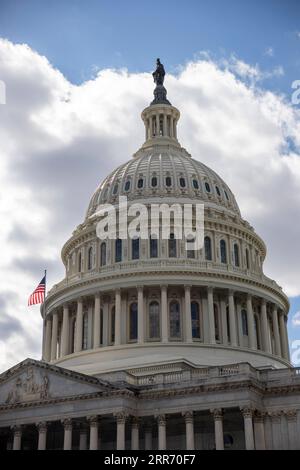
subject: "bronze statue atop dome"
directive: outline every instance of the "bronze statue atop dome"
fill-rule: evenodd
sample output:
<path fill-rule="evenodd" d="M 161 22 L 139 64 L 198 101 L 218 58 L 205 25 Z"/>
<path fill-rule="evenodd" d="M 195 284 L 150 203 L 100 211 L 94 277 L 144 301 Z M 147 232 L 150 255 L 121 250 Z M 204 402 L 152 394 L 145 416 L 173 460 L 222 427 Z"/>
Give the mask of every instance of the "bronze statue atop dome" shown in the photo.
<path fill-rule="evenodd" d="M 164 81 L 165 74 L 165 70 L 163 64 L 161 63 L 159 58 L 157 58 L 156 65 L 156 70 L 152 73 L 154 81 L 156 85 L 156 87 L 154 91 L 154 99 L 151 103 L 151 105 L 156 104 L 164 104 L 171 105 L 171 104 L 167 99 L 167 91 L 163 85 Z"/>
<path fill-rule="evenodd" d="M 161 63 L 159 58 L 158 57 L 156 62 L 157 66 L 156 69 L 153 73 L 154 83 L 155 81 L 156 85 L 163 85 L 165 73 L 165 70 L 163 64 Z"/>

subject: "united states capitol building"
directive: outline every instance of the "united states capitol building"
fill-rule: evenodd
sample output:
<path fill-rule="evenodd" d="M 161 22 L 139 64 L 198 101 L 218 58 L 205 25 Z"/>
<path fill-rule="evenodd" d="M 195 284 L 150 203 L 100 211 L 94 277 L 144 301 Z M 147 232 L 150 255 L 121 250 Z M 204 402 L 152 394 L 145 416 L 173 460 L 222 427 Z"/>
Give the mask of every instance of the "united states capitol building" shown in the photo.
<path fill-rule="evenodd" d="M 177 129 L 180 113 L 168 100 L 159 63 L 155 80 L 154 101 L 141 113 L 145 128 L 145 142 L 137 152 L 102 181 L 92 197 L 84 219 L 62 248 L 62 259 L 65 266 L 65 278 L 49 291 L 42 309 L 44 327 L 42 361 L 27 359 L 0 375 L 0 449 L 94 449 L 198 450 L 247 449 L 300 449 L 300 371 L 290 364 L 287 330 L 288 299 L 276 282 L 263 274 L 263 265 L 266 255 L 266 244 L 242 216 L 234 195 L 221 177 L 201 162 L 201 155 L 191 156 L 178 142 Z M 204 204 L 204 244 L 202 250 L 187 250 L 185 240 L 177 239 L 172 232 L 168 240 L 150 234 L 147 239 L 132 238 L 99 239 L 96 232 L 99 205 L 110 204 L 117 207 L 120 196 L 126 196 L 129 204 Z"/>

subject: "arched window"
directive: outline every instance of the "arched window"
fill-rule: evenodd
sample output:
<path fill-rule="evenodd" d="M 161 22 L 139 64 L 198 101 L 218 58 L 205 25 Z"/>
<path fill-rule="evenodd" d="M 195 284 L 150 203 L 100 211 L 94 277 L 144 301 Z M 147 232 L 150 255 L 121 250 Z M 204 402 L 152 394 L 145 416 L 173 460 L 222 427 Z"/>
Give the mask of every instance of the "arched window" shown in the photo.
<path fill-rule="evenodd" d="M 171 187 L 172 185 L 172 181 L 171 177 L 167 176 L 165 180 L 165 183 L 167 187 Z"/>
<path fill-rule="evenodd" d="M 204 240 L 205 254 L 205 259 L 209 261 L 213 260 L 212 259 L 212 250 L 211 241 L 210 237 L 206 236 Z"/>
<path fill-rule="evenodd" d="M 105 266 L 106 264 L 106 242 L 102 242 L 100 248 L 100 264 L 101 266 Z"/>
<path fill-rule="evenodd" d="M 129 341 L 133 341 L 137 340 L 138 328 L 138 307 L 136 302 L 132 303 L 131 302 L 129 313 Z"/>
<path fill-rule="evenodd" d="M 143 178 L 139 178 L 137 185 L 138 189 L 142 189 L 144 185 L 144 181 Z"/>
<path fill-rule="evenodd" d="M 177 339 L 181 338 L 181 323 L 180 306 L 178 301 L 171 301 L 170 304 L 169 308 L 170 328 L 170 338 L 173 339 Z"/>
<path fill-rule="evenodd" d="M 227 334 L 227 338 L 230 343 L 230 319 L 229 310 L 229 306 L 227 306 L 226 309 L 226 318 Z"/>
<path fill-rule="evenodd" d="M 225 189 L 224 192 L 225 196 L 227 200 L 228 201 L 229 201 L 229 197 L 227 192 L 226 191 Z"/>
<path fill-rule="evenodd" d="M 118 191 L 118 184 L 117 182 L 114 186 L 113 191 L 113 195 L 116 195 Z"/>
<path fill-rule="evenodd" d="M 122 241 L 121 239 L 117 239 L 115 242 L 115 262 L 121 262 L 122 260 Z"/>
<path fill-rule="evenodd" d="M 140 255 L 140 239 L 138 238 L 133 238 L 132 241 L 132 260 L 139 259 Z"/>
<path fill-rule="evenodd" d="M 193 185 L 194 189 L 198 190 L 199 189 L 199 185 L 198 180 L 194 179 L 193 180 Z"/>
<path fill-rule="evenodd" d="M 249 271 L 250 268 L 250 260 L 249 251 L 250 250 L 246 249 L 246 266 Z"/>
<path fill-rule="evenodd" d="M 215 330 L 215 337 L 216 341 L 220 341 L 220 330 L 219 313 L 218 305 L 214 304 L 214 312 Z"/>
<path fill-rule="evenodd" d="M 78 272 L 81 272 L 82 266 L 82 256 L 81 252 L 79 252 L 78 259 Z"/>
<path fill-rule="evenodd" d="M 227 253 L 226 244 L 225 240 L 221 240 L 220 243 L 220 251 L 221 259 L 221 263 L 227 263 Z"/>
<path fill-rule="evenodd" d="M 159 339 L 160 337 L 160 310 L 159 303 L 156 301 L 152 301 L 149 305 L 149 339 Z"/>
<path fill-rule="evenodd" d="M 129 191 L 130 187 L 130 180 L 126 181 L 124 188 L 124 189 L 126 192 Z"/>
<path fill-rule="evenodd" d="M 181 177 L 179 181 L 181 189 L 182 187 L 183 189 L 186 185 L 185 178 Z"/>
<path fill-rule="evenodd" d="M 82 349 L 84 350 L 88 349 L 88 312 L 85 312 L 83 316 L 83 320 L 82 343 Z"/>
<path fill-rule="evenodd" d="M 220 190 L 218 186 L 215 187 L 218 197 L 219 196 L 220 198 L 221 194 Z"/>
<path fill-rule="evenodd" d="M 110 343 L 112 343 L 113 344 L 115 340 L 115 306 L 113 306 L 111 310 L 110 319 Z"/>
<path fill-rule="evenodd" d="M 169 255 L 169 257 L 175 257 L 177 256 L 176 241 L 175 236 L 172 232 L 168 241 Z"/>
<path fill-rule="evenodd" d="M 244 308 L 241 312 L 242 328 L 242 332 L 244 336 L 248 336 L 248 327 L 247 312 Z"/>
<path fill-rule="evenodd" d="M 237 268 L 238 266 L 239 268 L 240 264 L 239 247 L 237 243 L 235 243 L 234 246 L 234 263 Z"/>
<path fill-rule="evenodd" d="M 93 255 L 93 249 L 91 246 L 88 250 L 88 270 L 91 270 L 92 269 Z"/>
<path fill-rule="evenodd" d="M 199 303 L 195 301 L 192 301 L 191 304 L 191 311 L 192 331 L 192 337 L 196 339 L 200 339 L 201 335 L 200 328 L 200 318 Z"/>
<path fill-rule="evenodd" d="M 157 238 L 154 237 L 156 236 L 150 235 L 150 258 L 157 258 L 158 256 L 158 242 Z"/>

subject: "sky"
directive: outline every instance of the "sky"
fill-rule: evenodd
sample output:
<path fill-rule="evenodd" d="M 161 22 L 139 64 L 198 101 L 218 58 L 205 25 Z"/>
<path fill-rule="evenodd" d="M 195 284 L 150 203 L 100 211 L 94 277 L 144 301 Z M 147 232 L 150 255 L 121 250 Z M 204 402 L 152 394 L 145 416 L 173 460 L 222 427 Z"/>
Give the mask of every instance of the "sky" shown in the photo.
<path fill-rule="evenodd" d="M 47 268 L 49 287 L 65 276 L 60 257 L 61 248 L 76 226 L 83 221 L 90 197 L 103 178 L 119 164 L 127 161 L 143 142 L 144 132 L 140 114 L 152 99 L 153 83 L 151 74 L 158 56 L 167 69 L 166 84 L 170 101 L 182 111 L 178 131 L 180 142 L 192 155 L 214 169 L 229 185 L 235 194 L 243 215 L 266 242 L 268 249 L 264 272 L 279 283 L 289 296 L 291 304 L 289 319 L 290 345 L 294 364 L 300 366 L 300 258 L 298 247 L 300 232 L 300 105 L 292 102 L 292 83 L 300 78 L 300 2 L 291 0 L 237 1 L 169 1 L 80 1 L 0 0 L 0 83 L 6 88 L 6 104 L 0 104 L 0 241 L 2 248 L 0 270 L 0 370 L 4 370 L 27 357 L 40 358 L 42 324 L 38 306 L 27 308 L 27 298 Z"/>

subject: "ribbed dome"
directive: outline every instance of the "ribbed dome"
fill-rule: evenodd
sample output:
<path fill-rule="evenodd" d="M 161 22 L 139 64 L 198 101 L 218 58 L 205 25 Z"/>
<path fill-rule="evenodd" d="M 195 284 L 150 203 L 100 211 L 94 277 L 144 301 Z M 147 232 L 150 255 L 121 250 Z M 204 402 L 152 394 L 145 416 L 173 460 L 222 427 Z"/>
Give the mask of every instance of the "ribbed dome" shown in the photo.
<path fill-rule="evenodd" d="M 87 213 L 87 217 L 92 216 L 100 204 L 109 203 L 113 204 L 118 202 L 118 197 L 126 195 L 129 201 L 152 197 L 184 197 L 220 206 L 240 216 L 240 212 L 234 196 L 229 188 L 225 183 L 215 172 L 199 161 L 194 159 L 182 148 L 163 145 L 139 150 L 131 160 L 120 166 L 109 175 L 105 179 L 96 190 L 91 200 Z"/>

